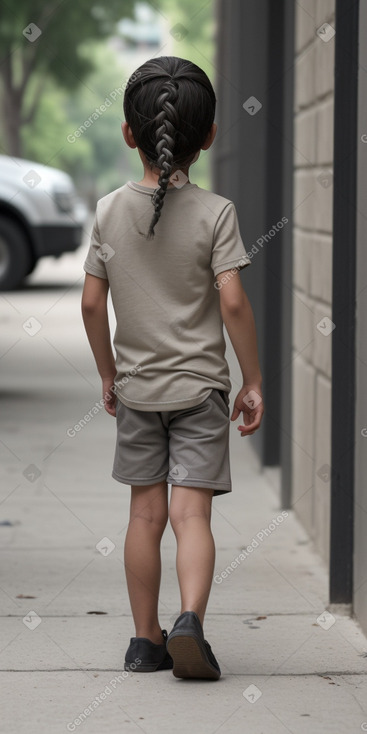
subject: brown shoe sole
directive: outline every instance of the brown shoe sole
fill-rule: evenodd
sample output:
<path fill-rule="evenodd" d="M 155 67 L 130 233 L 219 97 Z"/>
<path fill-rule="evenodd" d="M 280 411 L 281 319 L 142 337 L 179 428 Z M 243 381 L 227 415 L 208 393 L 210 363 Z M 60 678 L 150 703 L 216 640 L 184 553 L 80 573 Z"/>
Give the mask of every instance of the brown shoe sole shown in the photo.
<path fill-rule="evenodd" d="M 216 680 L 220 679 L 220 674 L 211 664 L 207 659 L 205 649 L 195 637 L 187 635 L 177 634 L 177 636 L 172 636 L 167 643 L 167 648 L 169 653 L 173 660 L 173 675 L 178 678 L 196 678 Z"/>

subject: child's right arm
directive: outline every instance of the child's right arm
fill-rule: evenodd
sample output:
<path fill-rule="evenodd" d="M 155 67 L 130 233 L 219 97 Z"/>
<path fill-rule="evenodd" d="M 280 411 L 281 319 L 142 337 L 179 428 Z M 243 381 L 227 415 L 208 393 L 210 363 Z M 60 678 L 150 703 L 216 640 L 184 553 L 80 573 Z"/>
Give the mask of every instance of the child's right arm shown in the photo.
<path fill-rule="evenodd" d="M 236 420 L 242 411 L 245 425 L 238 427 L 242 435 L 251 435 L 259 428 L 264 410 L 262 394 L 262 379 L 258 357 L 257 341 L 254 317 L 251 305 L 243 288 L 239 272 L 234 273 L 230 270 L 217 274 L 217 280 L 219 288 L 221 314 L 240 366 L 243 379 L 243 386 L 235 400 L 231 420 Z M 247 402 L 243 400 L 247 394 Z"/>

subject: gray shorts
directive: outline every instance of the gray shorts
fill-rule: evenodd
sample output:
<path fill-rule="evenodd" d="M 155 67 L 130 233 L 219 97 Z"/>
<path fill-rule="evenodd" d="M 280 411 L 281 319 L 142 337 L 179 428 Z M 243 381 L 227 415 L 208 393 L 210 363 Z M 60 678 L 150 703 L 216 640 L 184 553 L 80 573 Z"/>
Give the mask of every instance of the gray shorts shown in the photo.
<path fill-rule="evenodd" d="M 232 491 L 229 455 L 229 395 L 225 391 L 213 389 L 209 396 L 200 404 L 190 408 L 160 412 L 135 410 L 128 407 L 117 399 L 116 406 L 117 440 L 112 476 L 119 481 L 131 485 L 142 486 L 157 483 L 163 480 L 172 485 L 210 488 L 214 490 L 214 496 Z"/>

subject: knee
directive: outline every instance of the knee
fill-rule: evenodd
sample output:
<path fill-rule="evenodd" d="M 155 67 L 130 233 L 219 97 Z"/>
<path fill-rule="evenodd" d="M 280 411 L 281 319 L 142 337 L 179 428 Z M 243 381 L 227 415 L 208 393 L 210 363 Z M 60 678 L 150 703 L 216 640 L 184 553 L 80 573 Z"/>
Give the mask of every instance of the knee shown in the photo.
<path fill-rule="evenodd" d="M 170 523 L 175 534 L 189 521 L 190 521 L 194 518 L 198 518 L 207 523 L 210 523 L 210 508 L 204 507 L 191 507 L 188 505 L 176 506 L 171 504 L 169 511 L 169 517 Z"/>
<path fill-rule="evenodd" d="M 168 518 L 168 507 L 163 507 L 159 508 L 148 505 L 142 508 L 137 507 L 137 508 L 132 507 L 130 515 L 130 523 L 134 523 L 138 522 L 143 523 L 153 531 L 162 534 L 167 524 Z"/>

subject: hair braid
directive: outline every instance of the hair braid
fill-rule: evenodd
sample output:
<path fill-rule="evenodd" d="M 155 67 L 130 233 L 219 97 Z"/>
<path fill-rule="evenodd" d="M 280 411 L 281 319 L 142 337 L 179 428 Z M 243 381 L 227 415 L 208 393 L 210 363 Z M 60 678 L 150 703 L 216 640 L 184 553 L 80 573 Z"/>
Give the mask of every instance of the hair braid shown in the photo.
<path fill-rule="evenodd" d="M 154 206 L 154 213 L 150 225 L 147 238 L 151 240 L 154 236 L 154 228 L 160 217 L 163 204 L 173 166 L 173 153 L 179 121 L 178 114 L 174 106 L 174 104 L 178 97 L 178 92 L 177 83 L 175 84 L 174 80 L 168 80 L 162 85 L 161 92 L 157 100 L 157 105 L 162 110 L 156 115 L 155 122 L 157 126 L 155 134 L 156 142 L 157 165 L 160 170 L 160 174 L 158 182 L 158 187 L 154 192 L 152 198 L 152 202 Z"/>
<path fill-rule="evenodd" d="M 151 195 L 154 212 L 146 238 L 151 239 L 154 235 L 154 228 L 160 218 L 165 196 L 172 171 L 181 168 L 185 170 L 193 161 L 197 153 L 203 146 L 211 129 L 214 120 L 216 101 L 214 90 L 209 79 L 203 70 L 189 60 L 171 56 L 163 56 L 149 60 L 140 66 L 129 79 L 125 90 L 123 106 L 126 120 L 132 132 L 136 144 L 150 166 L 159 170 L 158 184 Z"/>

